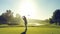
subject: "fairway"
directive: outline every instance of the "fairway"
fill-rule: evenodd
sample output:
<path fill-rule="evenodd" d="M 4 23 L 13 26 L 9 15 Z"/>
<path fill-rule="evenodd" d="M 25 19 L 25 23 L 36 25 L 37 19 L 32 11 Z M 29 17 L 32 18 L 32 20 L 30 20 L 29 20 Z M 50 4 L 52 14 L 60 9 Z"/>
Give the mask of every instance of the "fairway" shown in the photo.
<path fill-rule="evenodd" d="M 27 34 L 60 34 L 60 28 L 53 28 L 45 27 L 47 28 L 43 27 L 28 27 Z M 19 34 L 23 32 L 24 31 L 24 27 L 6 27 L 4 28 L 0 28 L 0 34 Z"/>

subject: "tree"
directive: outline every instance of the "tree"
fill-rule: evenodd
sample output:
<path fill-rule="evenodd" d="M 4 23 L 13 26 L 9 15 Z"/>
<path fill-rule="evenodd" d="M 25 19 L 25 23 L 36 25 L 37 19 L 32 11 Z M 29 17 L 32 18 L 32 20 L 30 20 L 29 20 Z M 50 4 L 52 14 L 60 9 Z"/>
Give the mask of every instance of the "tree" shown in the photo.
<path fill-rule="evenodd" d="M 22 25 L 23 21 L 23 20 L 20 14 L 16 14 L 16 17 L 15 18 L 17 23 L 21 25 Z"/>
<path fill-rule="evenodd" d="M 7 20 L 2 16 L 0 16 L 0 24 L 6 24 L 7 22 Z"/>
<path fill-rule="evenodd" d="M 50 19 L 50 23 L 55 23 L 56 25 L 59 24 L 60 26 L 60 9 L 59 9 L 55 10 L 55 12 L 53 14 L 52 18 Z"/>
<path fill-rule="evenodd" d="M 18 25 L 23 22 L 23 21 L 20 15 L 18 14 L 17 13 L 15 18 L 13 15 L 13 12 L 10 10 L 6 10 L 6 12 L 4 14 L 3 12 L 1 16 L 0 14 L 0 24 L 4 24 L 13 25 Z"/>
<path fill-rule="evenodd" d="M 0 24 L 8 24 L 13 23 L 14 17 L 13 16 L 13 12 L 10 10 L 6 10 L 6 12 L 4 14 L 3 12 L 1 16 L 0 14 Z"/>
<path fill-rule="evenodd" d="M 11 21 L 14 17 L 13 16 L 13 12 L 10 10 L 6 10 L 6 12 L 1 15 L 7 20 L 7 23 L 11 22 Z"/>

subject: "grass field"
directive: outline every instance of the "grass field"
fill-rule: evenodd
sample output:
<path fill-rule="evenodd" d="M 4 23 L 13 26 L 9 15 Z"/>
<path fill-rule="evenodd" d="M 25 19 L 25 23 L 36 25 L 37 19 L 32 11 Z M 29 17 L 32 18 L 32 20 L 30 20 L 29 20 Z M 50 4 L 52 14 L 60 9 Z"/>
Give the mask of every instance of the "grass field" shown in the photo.
<path fill-rule="evenodd" d="M 60 34 L 60 28 L 54 27 L 47 27 L 43 26 L 45 27 L 28 27 L 27 34 Z M 24 27 L 4 27 L 0 28 L 0 34 L 19 34 L 24 31 Z"/>

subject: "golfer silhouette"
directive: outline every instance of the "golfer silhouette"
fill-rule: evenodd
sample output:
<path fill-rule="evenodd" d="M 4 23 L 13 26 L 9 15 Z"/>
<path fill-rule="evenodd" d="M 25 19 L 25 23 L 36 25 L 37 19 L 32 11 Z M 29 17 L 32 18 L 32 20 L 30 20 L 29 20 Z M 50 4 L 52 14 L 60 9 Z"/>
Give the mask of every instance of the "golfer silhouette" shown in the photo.
<path fill-rule="evenodd" d="M 26 34 L 27 30 L 27 20 L 25 16 L 23 16 L 23 18 L 25 26 L 25 31 L 20 34 Z"/>

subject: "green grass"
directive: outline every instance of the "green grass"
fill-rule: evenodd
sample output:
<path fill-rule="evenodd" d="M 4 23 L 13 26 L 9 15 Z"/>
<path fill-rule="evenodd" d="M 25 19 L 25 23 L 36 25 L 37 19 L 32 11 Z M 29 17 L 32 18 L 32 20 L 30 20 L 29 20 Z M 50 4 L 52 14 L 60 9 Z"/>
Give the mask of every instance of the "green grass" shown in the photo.
<path fill-rule="evenodd" d="M 21 34 L 19 33 L 23 32 L 23 27 L 7 27 L 5 28 L 0 28 L 0 34 Z"/>
<path fill-rule="evenodd" d="M 51 28 L 47 27 L 43 26 L 45 27 L 28 27 L 27 34 L 60 34 L 60 28 L 52 27 L 54 28 L 50 27 Z M 6 27 L 4 28 L 0 28 L 0 34 L 19 34 L 24 31 L 24 27 Z"/>

